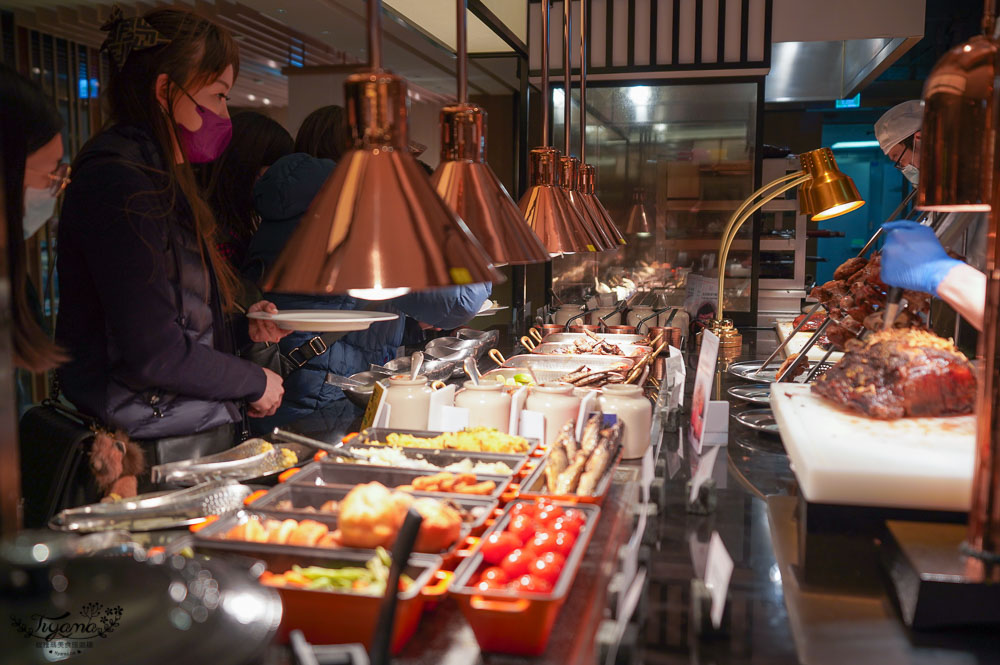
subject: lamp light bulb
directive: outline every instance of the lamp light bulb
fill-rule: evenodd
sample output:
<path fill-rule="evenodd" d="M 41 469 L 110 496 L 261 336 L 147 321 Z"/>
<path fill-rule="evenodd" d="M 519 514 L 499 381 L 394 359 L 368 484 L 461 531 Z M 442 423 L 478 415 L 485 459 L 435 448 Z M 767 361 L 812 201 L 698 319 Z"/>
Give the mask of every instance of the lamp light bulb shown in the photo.
<path fill-rule="evenodd" d="M 369 288 L 349 289 L 348 294 L 353 297 L 365 300 L 377 301 L 395 298 L 409 293 L 411 289 L 407 287 L 389 288 L 377 288 Z"/>

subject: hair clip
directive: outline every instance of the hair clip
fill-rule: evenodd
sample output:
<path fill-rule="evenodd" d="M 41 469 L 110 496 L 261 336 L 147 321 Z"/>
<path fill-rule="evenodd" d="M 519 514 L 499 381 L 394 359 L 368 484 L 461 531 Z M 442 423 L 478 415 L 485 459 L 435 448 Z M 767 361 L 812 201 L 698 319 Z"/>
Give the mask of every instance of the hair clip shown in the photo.
<path fill-rule="evenodd" d="M 100 49 L 107 52 L 119 71 L 123 68 L 131 52 L 142 50 L 170 43 L 170 39 L 166 38 L 143 18 L 138 16 L 130 19 L 125 18 L 121 7 L 116 4 L 112 8 L 110 17 L 100 29 L 109 33 Z"/>

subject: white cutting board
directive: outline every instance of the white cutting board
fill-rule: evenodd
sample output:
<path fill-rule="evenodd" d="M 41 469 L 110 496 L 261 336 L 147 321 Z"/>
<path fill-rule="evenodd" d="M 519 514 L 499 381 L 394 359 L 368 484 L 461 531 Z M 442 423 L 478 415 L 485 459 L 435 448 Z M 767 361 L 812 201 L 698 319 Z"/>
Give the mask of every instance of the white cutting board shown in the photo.
<path fill-rule="evenodd" d="M 813 336 L 813 332 L 800 332 L 795 334 L 783 351 L 785 359 L 792 354 L 799 353 L 804 346 Z M 775 328 L 780 342 L 783 342 L 791 333 L 795 326 L 792 321 L 776 321 Z M 814 345 L 810 350 L 807 356 L 808 360 L 821 361 L 826 353 L 826 350 L 821 349 L 818 345 Z M 826 361 L 836 363 L 843 357 L 843 352 L 834 350 Z"/>
<path fill-rule="evenodd" d="M 811 393 L 808 385 L 772 384 L 770 403 L 795 474 L 804 495 L 810 502 L 921 509 L 967 511 L 970 503 L 975 441 L 975 419 L 973 415 L 931 418 L 907 418 L 890 421 L 873 419 L 850 413 Z"/>

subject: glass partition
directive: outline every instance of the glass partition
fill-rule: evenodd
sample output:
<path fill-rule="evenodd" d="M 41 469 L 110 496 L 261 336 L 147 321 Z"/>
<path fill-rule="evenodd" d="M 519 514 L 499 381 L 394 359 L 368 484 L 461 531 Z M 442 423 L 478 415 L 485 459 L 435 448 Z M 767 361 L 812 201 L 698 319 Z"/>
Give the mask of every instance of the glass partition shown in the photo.
<path fill-rule="evenodd" d="M 615 252 L 564 257 L 553 261 L 553 290 L 558 300 L 578 302 L 621 285 L 633 285 L 648 293 L 648 304 L 682 306 L 688 296 L 714 302 L 718 245 L 729 216 L 753 190 L 756 142 L 757 82 L 606 86 L 606 81 L 587 89 L 586 161 L 596 167 L 598 196 L 630 243 Z M 752 224 L 748 223 L 739 231 L 728 258 L 725 303 L 726 312 L 750 312 Z M 563 90 L 554 89 L 554 146 L 563 149 Z M 573 92 L 571 115 L 571 145 L 576 156 L 579 146 L 579 90 Z M 783 257 L 769 263 L 775 278 L 787 277 Z M 784 231 L 785 220 L 770 219 L 771 229 Z M 648 233 L 640 224 L 643 207 L 648 221 Z"/>

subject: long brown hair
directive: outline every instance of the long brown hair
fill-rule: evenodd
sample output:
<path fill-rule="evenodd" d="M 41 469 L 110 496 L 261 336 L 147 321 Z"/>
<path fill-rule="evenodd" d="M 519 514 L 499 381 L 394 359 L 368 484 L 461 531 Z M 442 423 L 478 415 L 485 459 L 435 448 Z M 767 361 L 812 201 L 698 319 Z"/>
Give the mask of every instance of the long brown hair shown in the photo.
<path fill-rule="evenodd" d="M 10 278 L 11 308 L 13 315 L 12 340 L 15 365 L 34 372 L 42 372 L 56 367 L 67 359 L 65 351 L 56 345 L 41 328 L 27 298 L 26 254 L 22 226 L 24 207 L 24 177 L 27 157 L 41 148 L 59 134 L 62 127 L 62 119 L 55 107 L 38 85 L 23 78 L 10 68 L 0 64 L 0 180 L 4 190 L 0 192 L 0 217 L 6 217 L 6 234 L 0 241 L 5 246 L 7 266 Z"/>
<path fill-rule="evenodd" d="M 295 151 L 306 153 L 314 157 L 329 159 L 339 163 L 348 146 L 349 140 L 345 112 L 343 107 L 335 105 L 330 105 L 314 110 L 304 119 L 296 135 Z"/>
<path fill-rule="evenodd" d="M 210 207 L 201 196 L 195 174 L 186 157 L 182 163 L 176 163 L 174 144 L 177 129 L 171 102 L 181 85 L 188 90 L 196 89 L 215 81 L 230 64 L 237 76 L 239 69 L 238 46 L 228 30 L 190 11 L 173 9 L 151 11 L 142 18 L 170 42 L 166 44 L 140 50 L 132 50 L 119 71 L 113 71 L 107 90 L 106 99 L 110 116 L 114 123 L 142 125 L 151 128 L 163 160 L 170 196 L 180 194 L 190 207 L 207 280 L 210 266 L 216 276 L 223 308 L 230 309 L 239 283 L 232 268 L 220 255 L 216 243 L 216 221 Z M 168 108 L 165 113 L 158 101 L 156 91 L 159 74 L 166 74 L 168 79 L 167 90 Z M 165 214 L 175 207 L 172 201 Z"/>

